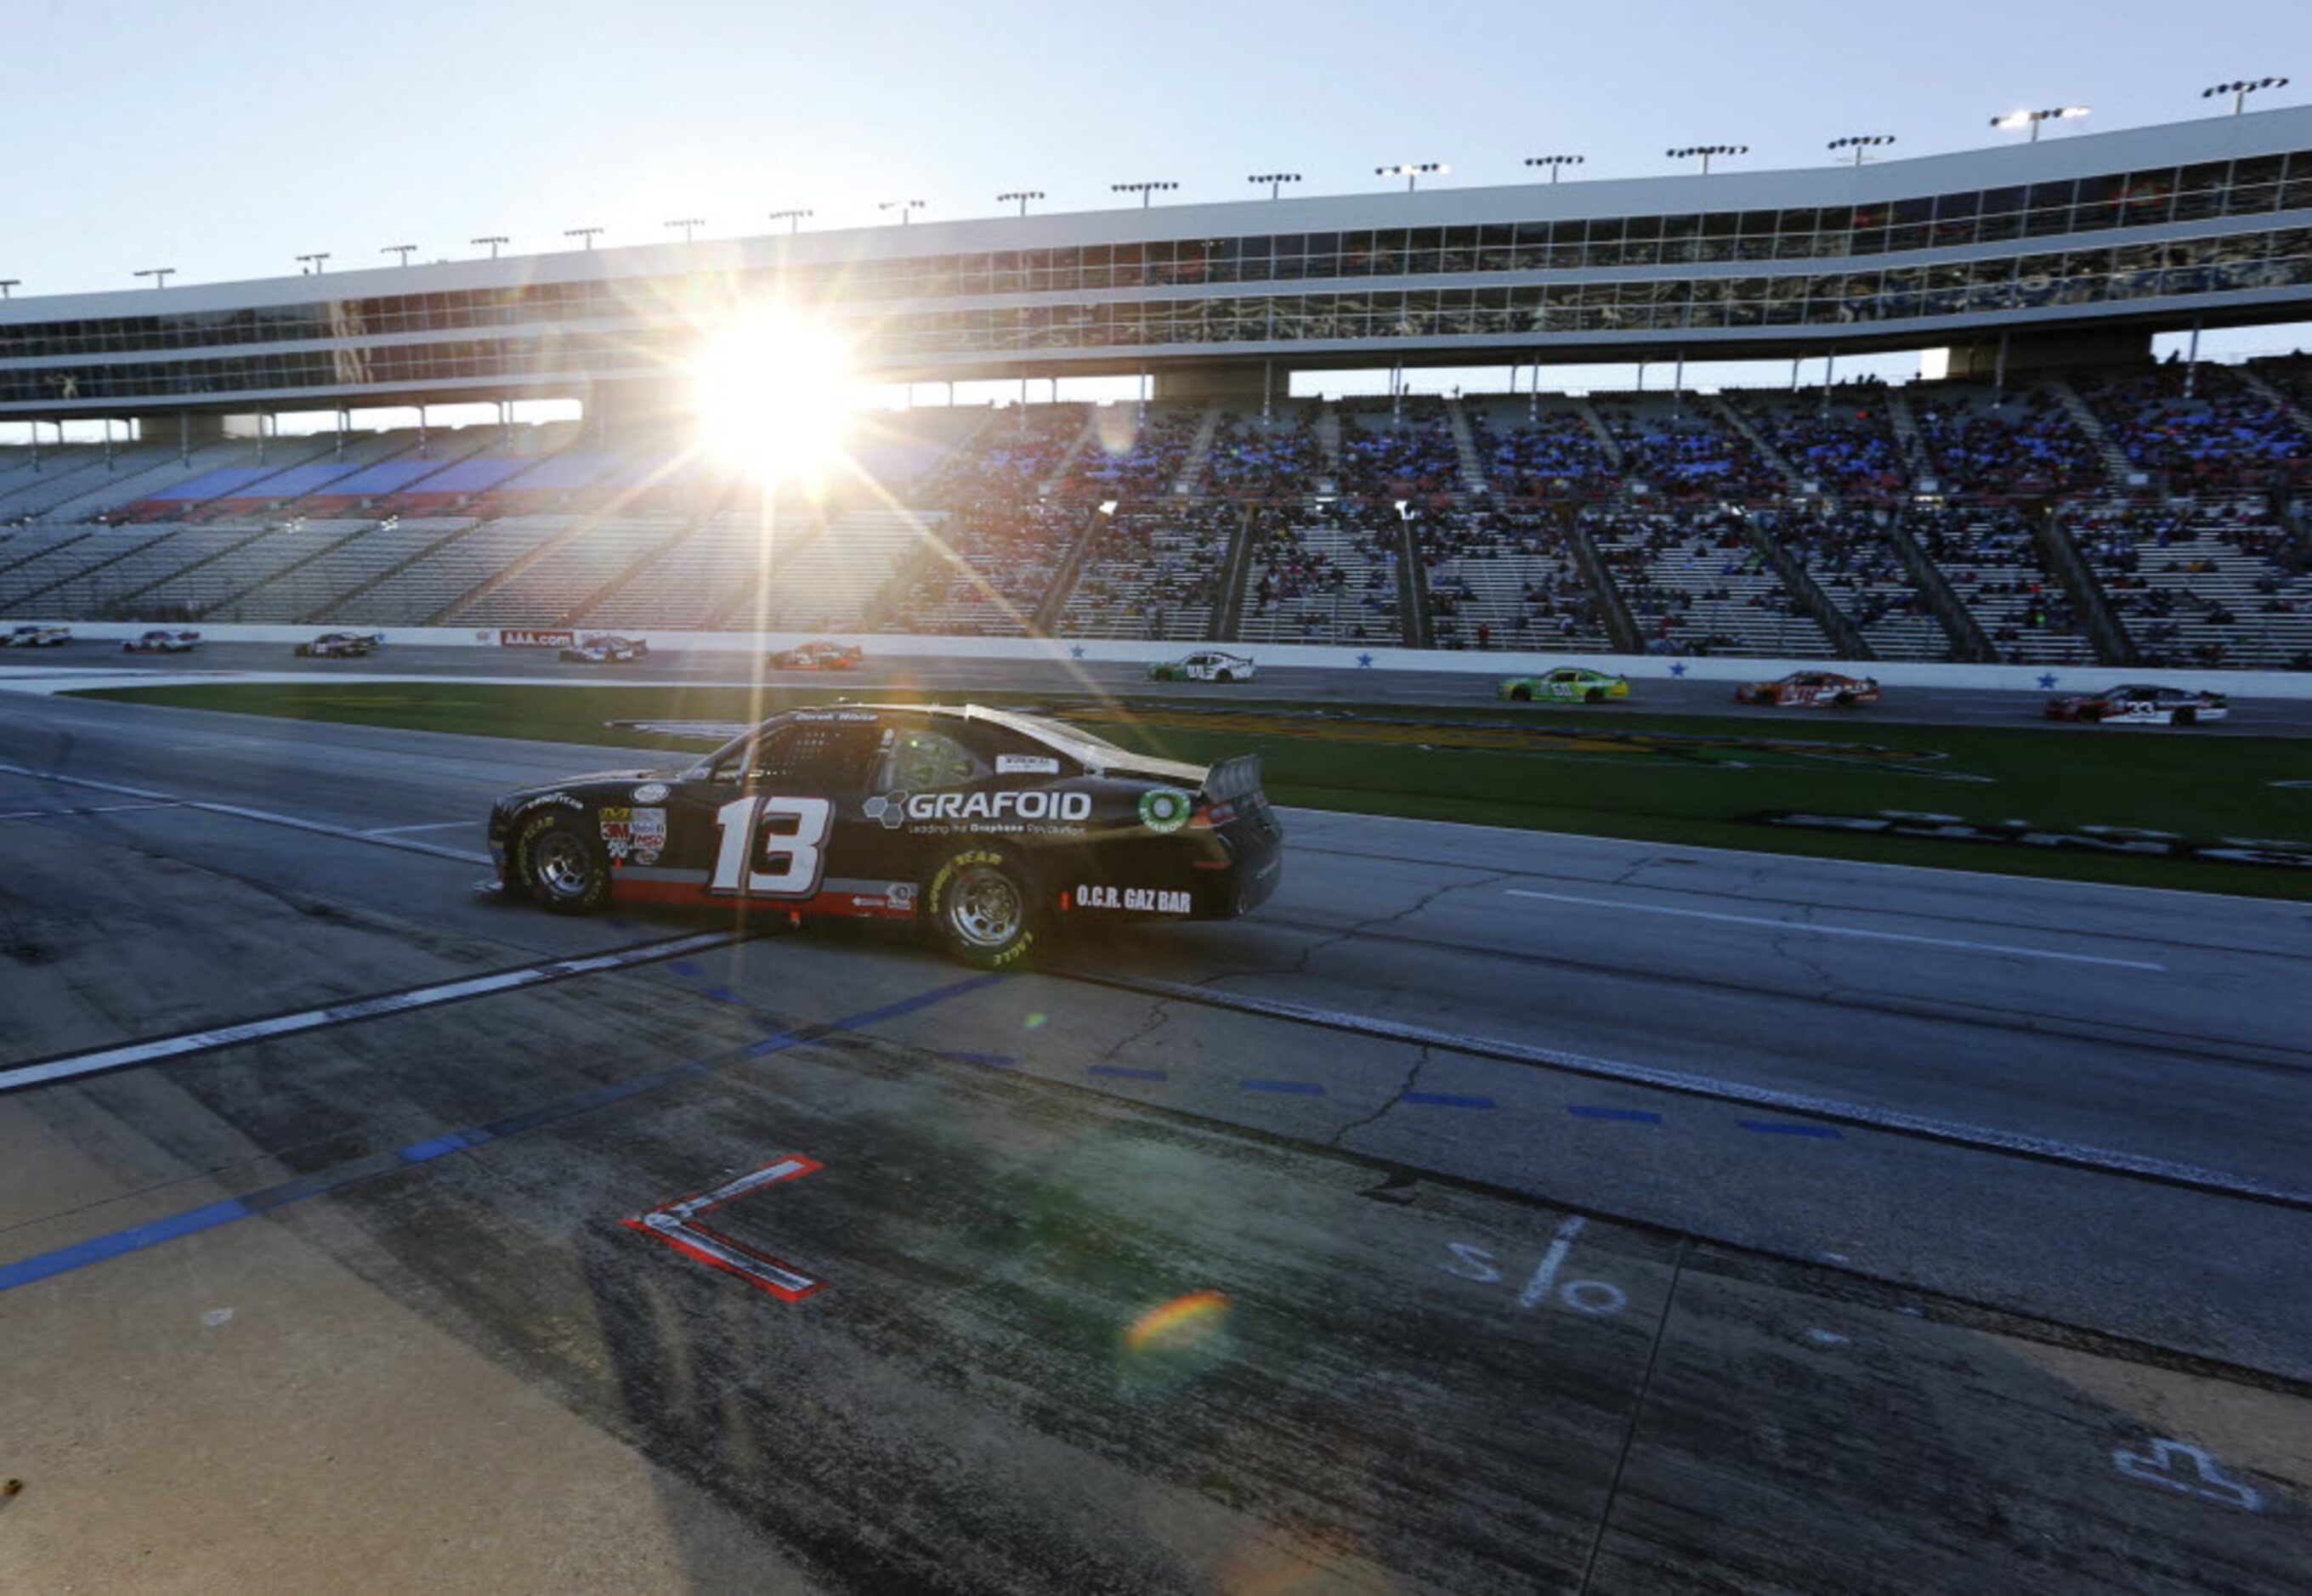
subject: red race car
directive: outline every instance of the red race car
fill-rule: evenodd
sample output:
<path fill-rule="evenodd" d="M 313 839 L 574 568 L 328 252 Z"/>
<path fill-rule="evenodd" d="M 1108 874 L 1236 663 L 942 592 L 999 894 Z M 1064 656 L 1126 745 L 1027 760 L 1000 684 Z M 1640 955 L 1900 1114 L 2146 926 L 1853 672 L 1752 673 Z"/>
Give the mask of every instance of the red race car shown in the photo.
<path fill-rule="evenodd" d="M 1738 703 L 1779 707 L 1830 707 L 1843 709 L 1879 702 L 1880 687 L 1874 678 L 1857 678 L 1826 671 L 1798 671 L 1775 681 L 1738 685 L 1733 697 Z"/>
<path fill-rule="evenodd" d="M 775 651 L 768 656 L 766 664 L 773 668 L 825 670 L 847 669 L 860 663 L 863 657 L 863 650 L 856 645 L 845 645 L 827 641 L 813 641 L 789 650 Z"/>
<path fill-rule="evenodd" d="M 2119 685 L 2103 693 L 2062 696 L 2049 700 L 2042 712 L 2047 719 L 2097 723 L 2160 724 L 2181 727 L 2225 718 L 2229 712 L 2228 700 L 2224 694 L 2141 684 Z"/>

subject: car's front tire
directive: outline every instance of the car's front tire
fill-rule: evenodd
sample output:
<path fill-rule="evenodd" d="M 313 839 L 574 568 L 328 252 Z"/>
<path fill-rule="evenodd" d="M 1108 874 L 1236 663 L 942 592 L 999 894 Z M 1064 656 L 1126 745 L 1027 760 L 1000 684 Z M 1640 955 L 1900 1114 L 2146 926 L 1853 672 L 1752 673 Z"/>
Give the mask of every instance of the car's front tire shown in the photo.
<path fill-rule="evenodd" d="M 582 828 L 567 814 L 558 812 L 532 818 L 517 835 L 513 854 L 519 878 L 534 902 L 553 912 L 581 915 L 599 908 L 609 900 L 611 871 L 609 857 L 599 837 Z"/>
<path fill-rule="evenodd" d="M 1507 696 L 1513 702 L 1531 702 L 1533 694 L 1529 687 L 1519 685 L 1511 689 Z"/>
<path fill-rule="evenodd" d="M 924 913 L 933 936 L 951 955 L 979 969 L 998 970 L 1012 967 L 1027 956 L 1040 937 L 1041 921 L 1029 876 L 1009 854 L 994 847 L 979 847 L 959 851 L 941 865 L 924 896 Z"/>

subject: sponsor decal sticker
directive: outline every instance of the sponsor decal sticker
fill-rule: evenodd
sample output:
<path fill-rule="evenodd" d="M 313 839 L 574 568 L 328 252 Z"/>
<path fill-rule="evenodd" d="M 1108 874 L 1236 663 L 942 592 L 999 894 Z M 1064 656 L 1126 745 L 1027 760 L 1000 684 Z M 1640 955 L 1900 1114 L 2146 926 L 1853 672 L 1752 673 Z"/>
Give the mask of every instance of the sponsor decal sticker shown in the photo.
<path fill-rule="evenodd" d="M 1014 754 L 999 754 L 996 759 L 997 774 L 1057 774 L 1060 767 L 1057 759 L 1050 756 Z"/>
<path fill-rule="evenodd" d="M 630 833 L 635 864 L 644 867 L 654 864 L 665 850 L 667 839 L 667 820 L 665 808 L 637 807 L 631 811 Z"/>
<path fill-rule="evenodd" d="M 1187 824 L 1194 812 L 1191 795 L 1175 789 L 1157 788 L 1143 793 L 1139 799 L 1138 810 L 1142 823 L 1150 830 L 1164 835 L 1176 832 Z"/>
<path fill-rule="evenodd" d="M 1090 910 L 1103 910 L 1187 915 L 1192 911 L 1191 894 L 1184 890 L 1122 886 L 1108 885 L 1080 885 L 1076 890 L 1076 906 Z"/>
<path fill-rule="evenodd" d="M 501 628 L 497 633 L 498 646 L 512 648 L 569 648 L 576 645 L 576 635 L 569 630 L 547 630 L 520 628 Z"/>
<path fill-rule="evenodd" d="M 582 808 L 583 805 L 575 798 L 566 793 L 555 792 L 530 798 L 517 807 L 515 813 L 525 813 L 530 810 L 548 806 L 556 806 L 572 808 Z"/>
<path fill-rule="evenodd" d="M 635 804 L 660 804 L 669 796 L 669 789 L 663 783 L 651 782 L 635 787 L 631 796 Z"/>
<path fill-rule="evenodd" d="M 1093 799 L 1089 792 L 1030 790 L 1020 792 L 977 792 L 892 793 L 871 797 L 862 807 L 866 816 L 894 831 L 903 827 L 936 833 L 959 831 L 1012 833 L 1052 830 L 1055 825 L 1072 828 L 1090 818 Z"/>

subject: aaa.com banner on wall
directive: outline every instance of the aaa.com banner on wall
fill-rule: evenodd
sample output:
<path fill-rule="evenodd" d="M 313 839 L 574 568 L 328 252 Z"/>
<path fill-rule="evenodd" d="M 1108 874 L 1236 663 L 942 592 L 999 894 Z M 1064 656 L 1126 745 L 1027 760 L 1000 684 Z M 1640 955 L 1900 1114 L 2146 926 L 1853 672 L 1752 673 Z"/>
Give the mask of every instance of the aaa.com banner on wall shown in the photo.
<path fill-rule="evenodd" d="M 515 628 L 502 628 L 495 631 L 477 631 L 477 641 L 487 645 L 494 641 L 496 646 L 506 648 L 543 648 L 565 649 L 576 646 L 575 632 L 566 629 L 554 630 Z"/>

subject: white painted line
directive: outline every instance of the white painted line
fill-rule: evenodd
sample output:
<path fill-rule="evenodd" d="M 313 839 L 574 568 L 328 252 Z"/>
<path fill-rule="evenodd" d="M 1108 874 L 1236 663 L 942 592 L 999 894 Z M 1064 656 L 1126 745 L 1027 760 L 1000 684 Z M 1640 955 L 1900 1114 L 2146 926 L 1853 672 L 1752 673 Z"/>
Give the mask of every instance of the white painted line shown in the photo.
<path fill-rule="evenodd" d="M 469 863 L 488 865 L 494 862 L 486 853 L 446 848 L 425 842 L 370 833 L 355 829 L 244 807 L 183 798 L 126 785 L 36 771 L 24 767 L 0 763 L 0 773 L 14 774 L 43 781 L 155 800 L 200 811 L 228 815 Z"/>
<path fill-rule="evenodd" d="M 173 800 L 89 807 L 58 810 L 30 810 L 0 814 L 0 820 L 33 818 L 72 817 L 82 815 L 174 807 L 180 807 Z"/>
<path fill-rule="evenodd" d="M 1918 1137 L 1985 1151 L 2013 1154 L 2098 1173 L 2137 1176 L 2168 1183 L 2312 1210 L 2312 1189 L 2279 1186 L 2262 1179 L 2131 1153 L 1712 1077 L 1611 1060 L 1493 1037 L 1449 1032 L 1417 1024 L 1142 977 L 1066 971 L 1052 972 L 1061 979 L 1372 1037 L 1738 1103 L 1777 1109 L 1835 1122 Z"/>
<path fill-rule="evenodd" d="M 2161 964 L 1961 939 L 1880 931 L 1764 917 L 1738 915 L 1571 894 L 1511 888 L 1504 890 L 1504 895 L 1587 905 L 1609 909 L 1766 928 L 1775 932 L 1845 937 L 1931 946 L 2063 962 L 2165 972 L 2167 966 Z"/>
<path fill-rule="evenodd" d="M 1536 1270 L 1521 1292 L 1519 1299 L 1520 1307 L 1529 1310 L 1549 1297 L 1575 1237 L 1585 1225 L 1581 1217 L 1571 1217 L 1560 1225 Z"/>
<path fill-rule="evenodd" d="M 372 837 L 381 837 L 408 833 L 469 826 L 479 824 L 477 820 L 468 819 L 390 827 L 369 828 L 363 834 Z"/>
<path fill-rule="evenodd" d="M 556 961 L 298 1012 L 141 1042 L 0 1070 L 0 1092 L 58 1082 L 135 1065 L 153 1063 L 205 1051 L 304 1032 L 652 962 L 731 944 L 756 933 L 731 931 L 708 933 L 620 949 L 610 953 Z"/>

